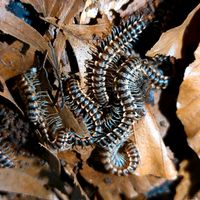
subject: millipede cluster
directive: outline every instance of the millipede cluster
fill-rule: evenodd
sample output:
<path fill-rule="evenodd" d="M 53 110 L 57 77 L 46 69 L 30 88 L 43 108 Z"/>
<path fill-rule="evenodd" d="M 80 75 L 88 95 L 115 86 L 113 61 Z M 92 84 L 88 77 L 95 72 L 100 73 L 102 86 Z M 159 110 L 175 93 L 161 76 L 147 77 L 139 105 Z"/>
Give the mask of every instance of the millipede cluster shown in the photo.
<path fill-rule="evenodd" d="M 86 77 L 87 93 L 81 89 L 77 75 L 69 75 L 62 79 L 62 90 L 64 90 L 64 102 L 77 118 L 81 117 L 88 129 L 88 134 L 81 136 L 74 131 L 65 127 L 58 110 L 47 90 L 42 87 L 41 81 L 38 75 L 40 72 L 37 67 L 30 68 L 26 73 L 22 75 L 19 84 L 22 92 L 26 100 L 26 105 L 27 115 L 30 121 L 38 130 L 38 135 L 41 141 L 48 144 L 51 147 L 58 150 L 69 150 L 78 145 L 82 146 L 95 145 L 99 149 L 101 160 L 104 165 L 106 170 L 118 175 L 125 175 L 133 173 L 139 164 L 140 159 L 139 152 L 130 137 L 133 133 L 132 128 L 133 124 L 145 115 L 145 102 L 147 91 L 151 88 L 162 89 L 166 88 L 169 82 L 169 77 L 164 75 L 163 71 L 159 67 L 164 63 L 171 63 L 170 57 L 163 55 L 157 55 L 151 58 L 142 58 L 136 53 L 134 48 L 144 30 L 153 22 L 153 18 L 148 16 L 143 13 L 138 13 L 122 21 L 119 26 L 113 27 L 112 32 L 97 45 L 91 48 L 91 59 L 86 61 Z"/>

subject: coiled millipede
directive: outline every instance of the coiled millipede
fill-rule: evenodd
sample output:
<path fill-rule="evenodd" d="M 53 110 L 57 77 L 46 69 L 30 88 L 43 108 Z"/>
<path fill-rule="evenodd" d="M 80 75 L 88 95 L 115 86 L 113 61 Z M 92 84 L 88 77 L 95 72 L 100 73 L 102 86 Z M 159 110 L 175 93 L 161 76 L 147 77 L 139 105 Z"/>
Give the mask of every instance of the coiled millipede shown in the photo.
<path fill-rule="evenodd" d="M 88 88 L 89 91 L 93 91 L 94 95 L 100 106 L 106 105 L 108 103 L 109 99 L 105 89 L 105 78 L 107 67 L 108 69 L 108 64 L 112 61 L 115 56 L 124 55 L 122 56 L 128 57 L 132 55 L 134 45 L 143 31 L 149 24 L 153 20 L 150 18 L 148 18 L 141 13 L 137 15 L 131 16 L 127 20 L 123 20 L 119 26 L 113 27 L 111 34 L 101 42 L 99 46 L 96 46 L 94 50 L 93 48 L 91 54 L 93 59 L 86 62 L 86 70 L 88 75 L 86 76 Z"/>
<path fill-rule="evenodd" d="M 120 69 L 117 72 L 115 80 L 115 90 L 117 94 L 118 99 L 120 99 L 120 101 L 122 108 L 123 112 L 123 116 L 120 122 L 120 123 L 113 131 L 106 134 L 98 140 L 97 144 L 101 147 L 105 149 L 113 149 L 113 147 L 121 141 L 126 140 L 129 136 L 130 128 L 132 125 L 134 121 L 139 119 L 143 116 L 145 112 L 143 107 L 144 103 L 144 97 L 142 89 L 143 83 L 143 76 L 142 71 L 138 68 L 142 65 L 140 65 L 140 60 L 136 59 L 131 59 L 126 62 L 122 64 Z"/>
<path fill-rule="evenodd" d="M 131 174 L 135 171 L 138 165 L 140 160 L 139 153 L 132 141 L 128 140 L 126 142 L 122 144 L 116 145 L 113 151 L 102 151 L 101 154 L 102 159 L 101 159 L 104 164 L 106 170 L 110 171 L 114 174 L 116 174 L 119 176 Z"/>

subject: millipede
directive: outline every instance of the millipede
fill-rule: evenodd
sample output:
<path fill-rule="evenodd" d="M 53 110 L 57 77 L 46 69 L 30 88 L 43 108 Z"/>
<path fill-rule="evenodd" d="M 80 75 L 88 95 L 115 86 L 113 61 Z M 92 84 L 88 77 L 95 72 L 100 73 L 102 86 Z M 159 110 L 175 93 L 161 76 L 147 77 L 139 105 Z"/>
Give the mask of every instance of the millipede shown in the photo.
<path fill-rule="evenodd" d="M 23 91 L 26 98 L 28 102 L 27 103 L 27 114 L 29 119 L 33 124 L 37 124 L 38 122 L 40 112 L 39 111 L 39 105 L 37 101 L 38 98 L 36 92 L 36 85 L 37 87 L 40 83 L 37 76 L 37 68 L 35 67 L 33 67 L 30 69 L 25 73 L 21 76 L 21 79 L 19 84 L 21 91 Z"/>
<path fill-rule="evenodd" d="M 87 113 L 92 119 L 95 126 L 95 133 L 97 134 L 101 134 L 101 121 L 102 114 L 99 110 L 98 106 L 79 88 L 77 80 L 73 78 L 69 78 L 66 82 L 66 88 L 68 91 L 75 104 L 80 106 L 83 111 L 84 109 Z"/>
<path fill-rule="evenodd" d="M 115 145 L 124 141 L 127 140 L 130 135 L 130 130 L 131 126 L 135 120 L 139 120 L 145 113 L 144 106 L 143 108 L 144 102 L 144 95 L 141 87 L 143 83 L 143 75 L 141 69 L 140 71 L 141 63 L 139 59 L 129 59 L 124 63 L 122 64 L 120 69 L 117 72 L 117 74 L 115 80 L 114 79 L 115 84 L 115 88 L 117 95 L 118 99 L 120 99 L 120 101 L 122 108 L 123 112 L 123 116 L 119 124 L 115 129 L 108 133 L 107 133 L 97 141 L 97 144 L 104 149 L 112 149 L 116 146 Z M 131 83 L 131 89 L 130 86 L 130 81 Z"/>
<path fill-rule="evenodd" d="M 110 106 L 109 111 L 110 112 L 106 112 L 105 117 L 103 119 L 102 125 L 106 130 L 110 131 L 117 127 L 117 126 L 120 122 L 123 114 L 122 108 L 119 104 L 118 106 L 115 102 L 115 104 Z"/>
<path fill-rule="evenodd" d="M 6 168 L 11 168 L 15 167 L 15 161 L 14 150 L 11 144 L 10 143 L 1 141 L 0 146 L 0 167 L 3 168 L 8 167 Z"/>
<path fill-rule="evenodd" d="M 59 89 L 61 93 L 56 93 L 61 97 L 65 104 L 73 113 L 75 117 L 84 121 L 89 132 L 85 134 L 79 134 L 64 125 L 64 120 L 59 112 L 62 107 L 58 109 L 58 98 L 53 99 L 53 95 L 41 82 L 40 72 L 37 67 L 30 68 L 26 73 L 21 76 L 20 88 L 27 101 L 27 115 L 31 123 L 37 127 L 39 139 L 52 148 L 58 150 L 71 150 L 75 146 L 89 146 L 95 144 L 100 151 L 101 160 L 107 170 L 118 176 L 132 174 L 136 169 L 140 160 L 140 156 L 136 146 L 129 138 L 133 134 L 132 127 L 136 121 L 140 120 L 145 114 L 145 98 L 149 86 L 161 89 L 166 88 L 169 83 L 169 79 L 159 67 L 164 63 L 170 60 L 170 56 L 158 55 L 151 58 L 147 57 L 143 59 L 134 51 L 138 41 L 144 31 L 153 21 L 152 16 L 148 16 L 143 13 L 138 13 L 124 20 L 118 25 L 112 28 L 111 33 L 98 44 L 90 49 L 91 59 L 85 61 L 86 71 L 86 85 L 88 89 L 86 93 L 81 89 L 76 75 L 70 74 L 62 78 L 59 69 L 55 78 L 59 83 Z M 0 164 L 5 166 L 12 167 L 12 161 L 0 148 Z M 51 70 L 46 73 L 52 73 Z"/>
<path fill-rule="evenodd" d="M 164 76 L 162 70 L 159 70 L 157 69 L 159 65 L 163 64 L 163 62 L 165 62 L 169 63 L 171 58 L 170 56 L 166 56 L 158 54 L 151 58 L 147 58 L 142 61 L 143 63 L 142 68 L 144 73 L 150 81 L 151 86 L 154 88 L 161 89 L 166 89 L 169 83 L 169 78 L 168 76 Z"/>
<path fill-rule="evenodd" d="M 19 86 L 21 90 L 21 92 L 26 99 L 27 109 L 27 115 L 31 123 L 35 124 L 34 125 L 39 127 L 39 129 L 42 133 L 41 137 L 46 139 L 49 140 L 48 129 L 47 123 L 45 117 L 44 117 L 47 104 L 47 102 L 42 100 L 41 98 L 47 95 L 46 92 L 43 92 L 37 89 L 41 84 L 40 85 L 40 81 L 38 78 L 38 72 L 37 67 L 33 67 L 26 71 L 27 72 L 22 75 L 21 74 L 21 78 L 19 82 Z"/>
<path fill-rule="evenodd" d="M 139 153 L 136 147 L 131 140 L 127 140 L 125 143 L 118 145 L 116 145 L 114 149 L 109 151 L 102 151 L 100 155 L 101 155 L 102 158 L 101 159 L 104 164 L 106 170 L 111 171 L 111 173 L 115 174 L 119 176 L 127 175 L 129 174 L 133 174 L 137 167 L 139 163 L 140 159 Z"/>
<path fill-rule="evenodd" d="M 146 28 L 152 20 L 152 18 L 148 17 L 141 13 L 130 17 L 126 20 L 123 20 L 119 26 L 115 26 L 112 30 L 110 35 L 106 38 L 97 46 L 91 50 L 92 60 L 86 61 L 86 70 L 88 74 L 86 77 L 89 90 L 93 91 L 94 96 L 100 105 L 102 106 L 108 103 L 108 95 L 106 95 L 105 86 L 105 77 L 106 71 L 108 67 L 108 63 L 111 62 L 116 55 L 122 55 L 126 57 L 130 56 L 134 53 L 132 52 L 134 44 L 138 39 L 141 34 Z"/>
<path fill-rule="evenodd" d="M 47 143 L 51 147 L 55 149 L 62 150 L 66 150 L 70 149 L 75 145 L 79 145 L 83 146 L 88 145 L 93 143 L 93 137 L 84 137 L 82 138 L 72 131 L 64 127 L 62 120 L 58 113 L 55 109 L 52 101 L 47 91 L 41 89 L 41 85 L 40 81 L 38 77 L 38 71 L 36 67 L 32 67 L 34 68 L 29 69 L 26 73 L 21 76 L 20 87 L 24 94 L 26 98 L 27 104 L 27 114 L 29 118 L 30 122 L 32 122 L 38 128 L 39 132 L 37 131 L 36 133 L 40 140 Z"/>

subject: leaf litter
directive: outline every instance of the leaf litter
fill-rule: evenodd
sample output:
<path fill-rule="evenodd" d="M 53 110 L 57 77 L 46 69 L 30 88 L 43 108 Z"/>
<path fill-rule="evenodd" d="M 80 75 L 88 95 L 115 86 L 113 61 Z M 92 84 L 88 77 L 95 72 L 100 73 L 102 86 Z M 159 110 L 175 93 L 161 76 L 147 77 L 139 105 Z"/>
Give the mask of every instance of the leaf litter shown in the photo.
<path fill-rule="evenodd" d="M 55 195 L 60 195 L 63 199 L 71 196 L 78 186 L 78 193 L 87 199 L 100 197 L 104 199 L 121 199 L 122 195 L 126 199 L 139 199 L 139 193 L 144 193 L 169 179 L 174 180 L 177 176 L 177 172 L 174 165 L 175 159 L 170 151 L 163 142 L 162 137 L 166 135 L 168 130 L 168 126 L 162 129 L 163 134 L 160 134 L 161 130 L 157 122 L 162 119 L 167 121 L 165 117 L 156 106 L 150 108 L 150 105 L 146 105 L 147 111 L 145 118 L 136 124 L 133 129 L 136 135 L 130 139 L 135 140 L 141 154 L 141 162 L 135 174 L 130 176 L 120 177 L 96 170 L 89 162 L 93 148 L 75 149 L 71 152 L 67 151 L 61 152 L 52 152 L 47 149 L 40 150 L 40 154 L 45 154 L 41 156 L 48 164 L 42 164 L 38 166 L 33 163 L 38 155 L 33 155 L 26 158 L 19 156 L 18 162 L 30 164 L 19 166 L 15 169 L 0 169 L 0 180 L 5 183 L 0 187 L 1 191 L 11 192 L 38 197 L 44 199 L 56 199 Z M 48 59 L 54 66 L 55 64 L 49 42 L 53 37 L 56 58 L 60 66 L 66 57 L 65 47 L 67 48 L 64 41 L 67 39 L 72 47 L 76 56 L 81 77 L 82 87 L 84 87 L 84 61 L 90 57 L 88 51 L 96 35 L 97 40 L 103 36 L 108 34 L 112 25 L 112 18 L 110 18 L 110 10 L 114 10 L 118 12 L 123 16 L 129 15 L 133 11 L 145 6 L 145 2 L 137 5 L 137 2 L 131 3 L 122 11 L 123 5 L 128 3 L 128 1 L 120 1 L 118 4 L 113 1 L 100 1 L 100 4 L 93 4 L 88 0 L 85 4 L 81 1 L 67 1 L 23 0 L 21 2 L 34 7 L 44 21 L 50 23 L 49 28 L 43 36 L 34 28 L 7 10 L 6 6 L 10 2 L 5 0 L 0 3 L 0 28 L 3 33 L 11 36 L 16 39 L 12 44 L 1 42 L 0 49 L 0 57 L 1 81 L 3 89 L 2 96 L 18 106 L 5 85 L 5 81 L 27 70 L 33 63 L 35 51 L 48 52 Z M 199 154 L 198 133 L 198 117 L 194 117 L 194 126 L 188 126 L 187 121 L 190 117 L 188 113 L 194 113 L 199 106 L 192 101 L 192 108 L 188 107 L 186 111 L 179 110 L 181 104 L 181 109 L 185 106 L 191 105 L 185 100 L 191 97 L 198 96 L 198 83 L 196 79 L 198 72 L 198 48 L 195 53 L 197 59 L 187 68 L 182 86 L 179 94 L 177 115 L 182 121 L 186 131 L 188 138 L 189 145 Z M 199 5 L 191 13 L 183 24 L 163 34 L 160 38 L 158 42 L 147 54 L 149 56 L 161 53 L 174 56 L 178 59 L 182 58 L 181 52 L 183 36 L 192 18 L 199 11 Z M 65 123 L 78 132 L 81 132 L 83 128 L 77 121 L 66 107 L 63 116 Z M 88 24 L 92 18 L 95 19 L 99 11 L 103 14 L 101 19 L 98 18 L 97 23 L 93 25 Z M 52 187 L 51 183 L 51 174 L 56 172 L 53 180 L 60 179 Z M 180 186 L 177 187 L 176 199 L 178 199 L 177 195 L 180 195 L 180 188 L 184 187 L 182 181 Z M 188 181 L 190 177 L 184 175 L 179 172 L 179 176 L 183 176 L 184 180 Z M 47 190 L 45 184 L 50 185 L 53 190 Z M 25 44 L 29 46 L 24 54 L 23 50 Z M 189 92 L 194 91 L 196 92 L 191 94 L 185 91 L 189 86 Z M 68 64 L 64 65 L 69 69 L 74 67 Z M 41 176 L 45 170 L 48 172 L 45 176 Z M 60 162 L 64 171 L 60 170 Z M 187 79 L 191 80 L 188 87 Z M 52 27 L 55 32 L 49 32 Z M 191 84 L 195 89 L 190 89 Z M 194 72 L 194 76 L 188 76 Z M 78 20 L 80 23 L 73 23 Z M 183 94 L 187 94 L 185 98 Z M 61 188 L 59 184 L 63 185 Z"/>

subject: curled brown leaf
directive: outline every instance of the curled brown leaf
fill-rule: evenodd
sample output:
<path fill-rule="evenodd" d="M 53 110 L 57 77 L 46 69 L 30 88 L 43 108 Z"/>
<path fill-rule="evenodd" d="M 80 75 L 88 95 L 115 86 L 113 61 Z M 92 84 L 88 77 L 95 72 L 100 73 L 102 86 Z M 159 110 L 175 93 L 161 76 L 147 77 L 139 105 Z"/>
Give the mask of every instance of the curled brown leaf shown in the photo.
<path fill-rule="evenodd" d="M 138 168 L 135 173 L 142 176 L 151 174 L 152 175 L 165 178 L 168 179 L 175 179 L 177 175 L 177 173 L 174 165 L 170 157 L 166 147 L 164 144 L 162 139 L 160 133 L 157 123 L 149 108 L 147 106 L 147 109 L 146 116 L 136 124 L 135 123 L 134 129 L 136 146 L 137 146 L 140 153 L 141 160 L 139 165 Z"/>
<path fill-rule="evenodd" d="M 146 55 L 149 56 L 153 56 L 157 54 L 161 54 L 173 56 L 178 59 L 183 57 L 186 51 L 187 51 L 187 47 L 191 45 L 191 43 L 199 37 L 199 31 L 197 32 L 198 29 L 195 27 L 198 27 L 199 20 L 200 4 L 187 16 L 187 17 L 183 23 L 179 26 L 169 30 L 161 35 L 161 36 L 157 43 L 148 51 Z M 196 21 L 195 23 L 193 22 Z"/>
<path fill-rule="evenodd" d="M 194 151 L 200 156 L 200 126 L 199 122 L 200 118 L 199 114 L 200 110 L 200 91 L 199 87 L 200 83 L 199 77 L 200 73 L 200 45 L 199 45 L 195 52 L 195 56 L 196 60 L 187 67 L 185 72 L 184 79 L 180 87 L 179 94 L 177 102 L 177 115 L 183 124 L 188 138 L 187 139 L 189 144 Z"/>
<path fill-rule="evenodd" d="M 182 161 L 180 165 L 179 176 L 183 177 L 182 178 L 179 184 L 176 188 L 176 193 L 174 199 L 175 200 L 183 200 L 194 199 L 198 199 L 200 198 L 199 185 L 200 181 L 199 164 L 200 164 L 199 160 L 194 160 L 189 162 L 185 160 L 183 161 Z"/>

